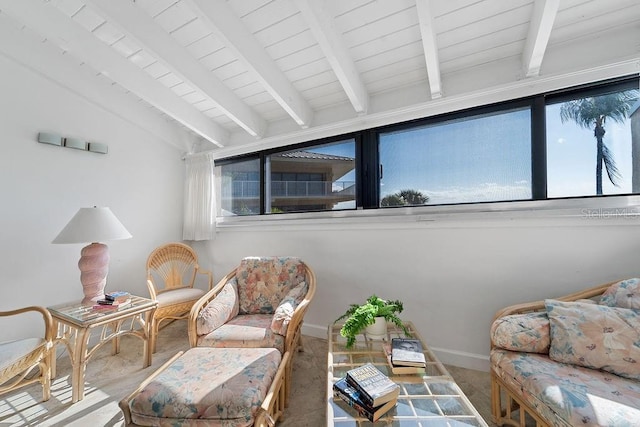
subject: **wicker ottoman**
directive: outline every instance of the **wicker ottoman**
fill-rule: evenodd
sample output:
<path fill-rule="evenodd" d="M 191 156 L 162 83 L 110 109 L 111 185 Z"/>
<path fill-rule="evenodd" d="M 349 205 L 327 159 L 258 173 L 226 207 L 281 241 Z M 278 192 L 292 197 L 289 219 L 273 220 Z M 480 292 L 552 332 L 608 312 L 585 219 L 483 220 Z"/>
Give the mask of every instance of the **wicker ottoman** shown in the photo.
<path fill-rule="evenodd" d="M 285 378 L 290 357 L 288 352 L 282 358 L 278 350 L 271 348 L 219 348 L 197 347 L 177 354 L 148 378 L 131 394 L 119 402 L 125 418 L 125 425 L 144 426 L 212 426 L 236 427 L 253 426 L 273 426 L 284 410 L 286 393 Z"/>

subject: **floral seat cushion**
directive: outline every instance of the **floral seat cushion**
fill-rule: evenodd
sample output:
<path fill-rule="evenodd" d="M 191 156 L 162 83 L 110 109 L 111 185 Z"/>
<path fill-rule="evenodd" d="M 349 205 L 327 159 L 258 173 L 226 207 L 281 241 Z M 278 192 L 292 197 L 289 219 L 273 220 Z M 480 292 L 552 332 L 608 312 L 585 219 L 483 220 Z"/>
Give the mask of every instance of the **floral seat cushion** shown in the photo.
<path fill-rule="evenodd" d="M 196 347 L 187 351 L 166 368 L 129 401 L 132 421 L 138 425 L 151 426 L 195 426 L 199 425 L 232 427 L 251 426 L 257 411 L 264 400 L 278 369 L 281 359 L 280 352 L 272 348 L 237 349 L 209 348 Z"/>
<path fill-rule="evenodd" d="M 557 362 L 550 359 L 547 355 L 494 349 L 491 353 L 491 364 L 494 371 L 505 383 L 515 390 L 522 390 L 521 397 L 541 414 L 551 425 L 584 426 L 627 426 L 636 425 L 640 419 L 640 409 L 636 406 L 640 399 L 640 382 L 628 379 L 606 372 Z"/>
<path fill-rule="evenodd" d="M 273 331 L 271 327 L 273 316 L 272 314 L 254 314 L 252 315 L 239 315 L 229 320 L 224 324 L 206 335 L 199 336 L 197 344 L 199 346 L 226 348 L 245 348 L 268 347 L 276 348 L 284 354 L 285 337 Z"/>

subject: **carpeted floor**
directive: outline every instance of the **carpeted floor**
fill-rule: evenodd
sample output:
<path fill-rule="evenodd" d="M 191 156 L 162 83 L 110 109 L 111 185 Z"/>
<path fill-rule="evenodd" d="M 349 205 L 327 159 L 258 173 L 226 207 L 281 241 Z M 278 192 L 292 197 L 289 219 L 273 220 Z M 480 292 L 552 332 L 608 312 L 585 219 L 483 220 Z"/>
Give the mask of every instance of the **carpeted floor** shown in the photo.
<path fill-rule="evenodd" d="M 110 356 L 111 346 L 107 345 L 97 351 L 88 364 L 85 381 L 85 399 L 71 405 L 70 362 L 66 352 L 58 357 L 58 376 L 52 383 L 52 398 L 46 402 L 41 402 L 42 393 L 39 385 L 34 385 L 0 396 L 0 427 L 17 426 L 124 426 L 122 413 L 118 406 L 118 402 L 136 388 L 142 380 L 148 376 L 178 351 L 189 349 L 184 322 L 177 322 L 162 330 L 158 340 L 158 351 L 154 354 L 152 366 L 142 370 L 142 341 L 134 337 L 122 337 L 121 354 Z M 304 351 L 295 355 L 292 387 L 289 405 L 282 420 L 278 423 L 278 427 L 320 427 L 326 425 L 325 403 L 326 387 L 326 366 L 327 340 L 303 336 Z M 490 385 L 488 373 L 447 366 L 453 377 L 489 425 L 493 426 L 490 415 Z"/>

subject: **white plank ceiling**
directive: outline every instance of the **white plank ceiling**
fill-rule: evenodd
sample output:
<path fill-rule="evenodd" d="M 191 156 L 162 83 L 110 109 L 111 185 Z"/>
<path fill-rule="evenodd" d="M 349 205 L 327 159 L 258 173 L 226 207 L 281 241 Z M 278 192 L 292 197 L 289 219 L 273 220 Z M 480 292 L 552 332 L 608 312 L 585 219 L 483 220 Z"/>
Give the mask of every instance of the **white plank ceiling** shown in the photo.
<path fill-rule="evenodd" d="M 614 67 L 612 74 L 640 70 L 640 1 L 636 0 L 0 0 L 0 54 L 33 69 L 106 109 L 189 151 L 213 150 L 226 155 L 325 136 L 351 129 L 362 128 L 463 106 L 468 97 L 511 86 L 521 88 L 549 78 Z M 166 130 L 172 127 L 185 130 L 187 144 Z"/>

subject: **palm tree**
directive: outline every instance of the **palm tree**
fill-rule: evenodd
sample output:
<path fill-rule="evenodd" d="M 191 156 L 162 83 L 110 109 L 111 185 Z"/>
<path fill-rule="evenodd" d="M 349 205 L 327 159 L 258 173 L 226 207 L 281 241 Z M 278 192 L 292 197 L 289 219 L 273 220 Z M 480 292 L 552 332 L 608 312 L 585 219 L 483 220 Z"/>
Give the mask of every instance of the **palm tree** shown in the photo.
<path fill-rule="evenodd" d="M 618 187 L 618 181 L 621 177 L 614 160 L 612 153 L 604 142 L 603 138 L 606 132 L 604 126 L 607 119 L 620 123 L 624 123 L 633 104 L 638 98 L 637 91 L 632 90 L 620 92 L 595 97 L 585 98 L 569 101 L 561 105 L 560 116 L 563 123 L 569 120 L 573 120 L 581 127 L 587 129 L 594 127 L 594 136 L 597 142 L 596 175 L 596 195 L 602 195 L 602 168 L 604 164 L 609 180 Z"/>
<path fill-rule="evenodd" d="M 424 195 L 419 191 L 410 189 L 406 189 L 390 195 L 385 196 L 381 201 L 381 206 L 385 207 L 388 206 L 397 206 L 418 205 L 422 205 L 428 202 L 429 198 L 428 196 Z"/>

